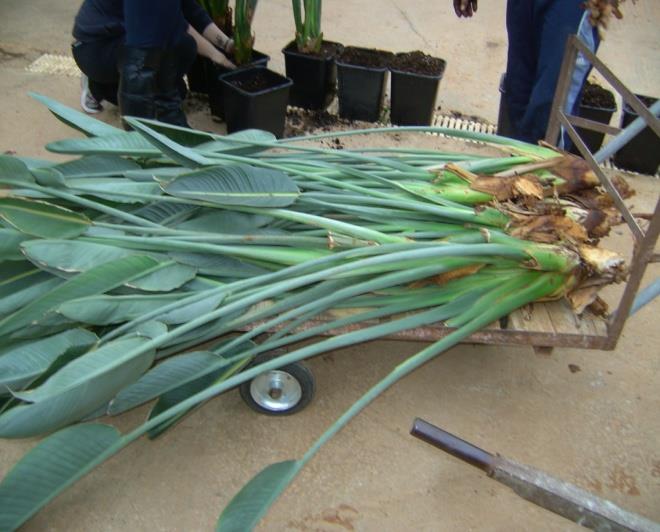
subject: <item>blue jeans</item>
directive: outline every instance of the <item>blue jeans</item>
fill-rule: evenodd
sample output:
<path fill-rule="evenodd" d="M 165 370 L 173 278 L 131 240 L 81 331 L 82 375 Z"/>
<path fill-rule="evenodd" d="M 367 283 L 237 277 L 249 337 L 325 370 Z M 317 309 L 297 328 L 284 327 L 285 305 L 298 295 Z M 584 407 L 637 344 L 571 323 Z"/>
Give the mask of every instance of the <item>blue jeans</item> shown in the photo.
<path fill-rule="evenodd" d="M 577 33 L 585 11 L 580 7 L 584 0 L 508 0 L 507 7 L 508 56 L 505 95 L 508 105 L 514 138 L 533 143 L 545 136 L 555 90 L 557 84 L 566 42 L 569 35 Z M 588 72 L 584 71 L 579 82 L 578 92 Z"/>

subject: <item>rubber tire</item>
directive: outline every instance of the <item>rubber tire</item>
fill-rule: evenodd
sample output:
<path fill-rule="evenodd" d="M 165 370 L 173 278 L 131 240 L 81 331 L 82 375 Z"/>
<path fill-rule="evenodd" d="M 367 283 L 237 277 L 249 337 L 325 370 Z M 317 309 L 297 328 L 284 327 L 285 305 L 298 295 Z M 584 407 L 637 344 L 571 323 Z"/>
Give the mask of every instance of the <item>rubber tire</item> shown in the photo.
<path fill-rule="evenodd" d="M 288 373 L 295 378 L 300 385 L 302 394 L 300 400 L 292 407 L 286 410 L 270 410 L 256 403 L 252 396 L 250 388 L 252 380 L 245 382 L 239 386 L 239 392 L 244 402 L 253 410 L 261 414 L 272 416 L 286 416 L 295 414 L 301 411 L 309 405 L 313 398 L 315 393 L 315 380 L 312 372 L 304 365 L 298 361 L 278 368 L 278 370 Z M 273 355 L 259 357 L 248 367 L 252 367 L 263 363 L 277 357 Z"/>

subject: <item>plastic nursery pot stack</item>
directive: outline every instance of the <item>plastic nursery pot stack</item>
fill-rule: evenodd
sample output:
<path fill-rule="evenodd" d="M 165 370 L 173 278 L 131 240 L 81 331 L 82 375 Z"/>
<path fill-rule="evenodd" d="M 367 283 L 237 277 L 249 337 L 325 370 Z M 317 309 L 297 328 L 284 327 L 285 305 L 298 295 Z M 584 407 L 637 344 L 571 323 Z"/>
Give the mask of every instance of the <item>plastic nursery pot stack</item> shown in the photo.
<path fill-rule="evenodd" d="M 617 108 L 613 94 L 608 90 L 596 84 L 586 81 L 581 97 L 578 110 L 578 116 L 604 124 L 609 124 L 613 114 L 616 112 Z M 603 142 L 604 134 L 599 132 L 593 131 L 578 127 L 576 130 L 587 146 L 592 154 L 599 150 Z M 579 150 L 575 146 L 570 150 L 574 153 L 579 154 Z"/>
<path fill-rule="evenodd" d="M 289 105 L 312 110 L 323 110 L 330 104 L 336 92 L 337 76 L 336 57 L 344 50 L 341 44 L 324 40 L 319 53 L 309 53 L 299 51 L 295 41 L 291 41 L 282 51 L 285 61 L 286 76 L 293 81 L 289 97 Z"/>
<path fill-rule="evenodd" d="M 660 140 L 649 127 L 647 127 L 635 137 L 615 155 L 614 159 L 617 166 L 624 169 L 650 175 L 655 175 L 658 171 L 658 167 L 660 164 Z M 621 120 L 621 127 L 623 128 L 629 125 L 639 115 L 625 103 Z M 636 95 L 642 102 L 645 106 L 650 107 L 657 101 L 657 98 L 639 95 Z"/>
<path fill-rule="evenodd" d="M 399 125 L 431 125 L 439 86 L 446 67 L 446 61 L 427 55 L 420 51 L 399 53 L 393 58 L 390 69 L 391 75 L 391 123 Z"/>
<path fill-rule="evenodd" d="M 384 100 L 388 69 L 393 53 L 379 50 L 351 47 L 346 47 L 337 60 L 339 113 L 342 118 L 375 122 L 379 120 Z"/>
<path fill-rule="evenodd" d="M 223 86 L 223 90 L 225 106 L 225 117 L 228 133 L 239 131 L 245 129 L 259 129 L 271 132 L 279 138 L 283 135 L 289 91 L 292 84 L 291 80 L 263 67 L 256 67 L 248 69 L 241 69 L 221 77 L 220 82 Z"/>
<path fill-rule="evenodd" d="M 209 105 L 213 116 L 221 119 L 225 119 L 225 100 L 223 92 L 224 87 L 221 80 L 224 76 L 235 71 L 214 63 L 207 59 L 208 87 Z M 252 58 L 250 62 L 237 67 L 238 70 L 242 70 L 257 67 L 266 67 L 270 59 L 268 55 L 255 50 L 252 50 Z"/>

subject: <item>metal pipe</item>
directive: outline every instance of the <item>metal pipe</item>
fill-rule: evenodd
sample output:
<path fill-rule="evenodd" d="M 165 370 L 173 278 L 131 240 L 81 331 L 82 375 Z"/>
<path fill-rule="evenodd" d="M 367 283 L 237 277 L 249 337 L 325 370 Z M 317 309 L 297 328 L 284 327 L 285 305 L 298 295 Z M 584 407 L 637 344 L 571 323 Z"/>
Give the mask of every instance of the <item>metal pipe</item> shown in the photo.
<path fill-rule="evenodd" d="M 648 286 L 639 293 L 635 299 L 631 309 L 628 315 L 632 315 L 649 303 L 658 296 L 660 295 L 660 278 L 657 278 Z"/>
<path fill-rule="evenodd" d="M 480 448 L 461 439 L 456 436 L 437 427 L 417 417 L 414 421 L 410 434 L 414 436 L 458 458 L 490 474 L 494 456 Z"/>
<path fill-rule="evenodd" d="M 639 116 L 621 132 L 596 153 L 593 157 L 599 164 L 610 158 L 648 125 L 642 116 Z M 649 109 L 652 114 L 657 118 L 660 113 L 660 100 L 658 100 Z"/>

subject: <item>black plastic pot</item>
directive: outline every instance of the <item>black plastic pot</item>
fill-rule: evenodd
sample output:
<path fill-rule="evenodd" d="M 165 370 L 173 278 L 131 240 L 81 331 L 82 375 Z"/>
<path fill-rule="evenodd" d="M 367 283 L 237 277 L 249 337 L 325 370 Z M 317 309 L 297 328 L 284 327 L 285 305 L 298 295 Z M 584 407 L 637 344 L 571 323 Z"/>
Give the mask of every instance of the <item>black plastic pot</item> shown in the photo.
<path fill-rule="evenodd" d="M 209 60 L 205 60 L 207 61 L 209 103 L 212 115 L 221 119 L 225 119 L 225 103 L 223 95 L 223 86 L 220 80 L 224 76 L 234 71 L 213 63 Z M 252 61 L 237 68 L 237 70 L 249 69 L 256 67 L 266 67 L 270 59 L 269 56 L 253 49 L 252 56 Z"/>
<path fill-rule="evenodd" d="M 249 69 L 241 69 L 223 76 L 220 81 L 223 86 L 225 102 L 225 116 L 228 133 L 248 129 L 260 129 L 269 131 L 278 137 L 283 135 L 290 88 L 293 82 L 289 79 L 263 67 L 256 67 Z M 256 76 L 265 76 L 272 87 L 254 92 L 249 92 L 235 84 L 248 82 Z"/>
<path fill-rule="evenodd" d="M 435 76 L 418 74 L 391 69 L 391 123 L 398 125 L 432 125 L 439 84 L 445 71 Z"/>
<path fill-rule="evenodd" d="M 388 72 L 387 68 L 375 68 L 352 65 L 337 60 L 339 114 L 342 118 L 372 122 L 378 121 L 381 114 L 385 92 Z"/>
<path fill-rule="evenodd" d="M 660 164 L 660 140 L 649 127 L 646 127 L 614 156 L 615 165 L 620 168 L 654 176 L 658 171 L 658 167 Z M 627 126 L 638 116 L 636 112 L 626 104 L 623 111 L 621 123 L 622 128 Z M 648 108 L 656 102 L 657 98 L 643 96 L 637 95 Z"/>
<path fill-rule="evenodd" d="M 606 107 L 590 105 L 580 102 L 577 113 L 579 117 L 587 119 L 604 124 L 609 124 L 611 120 L 612 115 L 616 112 L 617 108 L 614 102 L 612 106 Z M 596 153 L 602 145 L 605 134 L 578 127 L 575 128 L 577 132 L 591 153 Z M 574 145 L 570 151 L 579 155 L 579 151 Z M 606 90 L 601 87 L 600 90 Z M 613 94 L 612 101 L 614 101 Z"/>
<path fill-rule="evenodd" d="M 616 107 L 610 108 L 603 108 L 580 104 L 578 111 L 578 116 L 604 124 L 609 124 L 612 116 L 616 111 Z M 602 145 L 604 138 L 604 133 L 593 131 L 578 127 L 576 127 L 576 130 L 591 153 L 596 153 Z M 575 153 L 579 153 L 576 149 Z"/>
<path fill-rule="evenodd" d="M 282 50 L 285 60 L 286 76 L 293 81 L 289 97 L 289 105 L 312 110 L 321 110 L 326 108 L 331 102 L 336 92 L 337 76 L 337 71 L 334 54 L 329 56 L 305 54 L 298 51 L 294 40 Z M 338 54 L 342 48 L 340 44 L 324 40 L 324 45 L 334 45 L 337 49 Z"/>
<path fill-rule="evenodd" d="M 508 137 L 512 137 L 513 133 L 513 128 L 511 122 L 509 111 L 508 101 L 506 97 L 506 72 L 501 75 L 499 88 L 500 96 L 500 100 L 496 135 Z"/>

